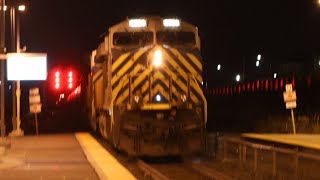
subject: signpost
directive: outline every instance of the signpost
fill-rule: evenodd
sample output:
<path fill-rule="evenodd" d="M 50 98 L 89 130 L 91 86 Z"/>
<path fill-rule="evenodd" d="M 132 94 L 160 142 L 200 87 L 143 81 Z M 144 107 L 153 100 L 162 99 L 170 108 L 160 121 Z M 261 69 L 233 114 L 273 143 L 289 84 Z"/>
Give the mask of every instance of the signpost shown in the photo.
<path fill-rule="evenodd" d="M 296 103 L 297 98 L 296 93 L 297 92 L 293 90 L 292 85 L 293 84 L 286 84 L 286 91 L 283 93 L 283 97 L 286 104 L 286 109 L 291 109 L 291 113 L 293 129 L 293 133 L 296 134 L 296 130 L 295 125 L 293 109 L 296 108 L 297 104 Z"/>
<path fill-rule="evenodd" d="M 33 88 L 29 90 L 29 96 L 30 112 L 31 112 L 35 114 L 36 131 L 37 136 L 38 134 L 38 124 L 37 113 L 40 113 L 41 111 L 41 100 L 39 92 L 39 88 Z"/>
<path fill-rule="evenodd" d="M 10 81 L 17 81 L 17 88 L 16 92 L 17 102 L 17 119 L 16 117 L 17 124 L 17 130 L 11 132 L 10 135 L 13 136 L 20 136 L 24 134 L 20 127 L 21 122 L 20 117 L 20 97 L 21 93 L 20 88 L 20 81 L 31 80 L 46 80 L 47 76 L 47 53 L 7 53 L 7 79 Z M 38 103 L 39 105 L 33 105 L 32 107 L 32 111 L 37 113 L 39 110 L 39 106 L 40 106 L 40 112 L 41 110 L 40 100 Z M 34 104 L 38 104 L 36 101 L 41 99 L 36 97 L 30 100 Z M 39 88 L 37 91 L 39 95 Z M 37 118 L 37 115 L 34 116 Z M 36 122 L 37 124 L 37 119 Z"/>

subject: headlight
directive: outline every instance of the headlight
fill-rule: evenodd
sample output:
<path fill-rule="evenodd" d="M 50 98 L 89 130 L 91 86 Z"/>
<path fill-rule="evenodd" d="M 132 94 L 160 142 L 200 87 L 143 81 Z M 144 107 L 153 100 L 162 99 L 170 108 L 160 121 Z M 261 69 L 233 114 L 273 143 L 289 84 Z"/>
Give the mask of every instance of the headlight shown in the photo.
<path fill-rule="evenodd" d="M 133 28 L 135 28 L 146 27 L 147 23 L 145 19 L 130 19 L 129 22 L 129 26 Z"/>
<path fill-rule="evenodd" d="M 161 66 L 162 64 L 162 54 L 161 50 L 156 50 L 154 54 L 153 61 L 154 66 L 157 67 Z"/>
<path fill-rule="evenodd" d="M 180 20 L 176 19 L 164 19 L 163 21 L 163 25 L 166 27 L 179 27 L 180 25 Z"/>
<path fill-rule="evenodd" d="M 161 99 L 161 95 L 157 94 L 159 95 L 156 95 L 156 101 L 159 102 L 160 102 L 162 98 Z"/>

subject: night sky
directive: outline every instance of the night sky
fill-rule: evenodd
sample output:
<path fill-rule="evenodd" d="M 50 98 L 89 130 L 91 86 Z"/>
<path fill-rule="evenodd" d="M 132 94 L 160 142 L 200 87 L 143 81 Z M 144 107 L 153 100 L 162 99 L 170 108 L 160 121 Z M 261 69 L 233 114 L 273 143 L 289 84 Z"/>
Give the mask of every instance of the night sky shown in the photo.
<path fill-rule="evenodd" d="M 320 7 L 315 0 L 283 0 L 279 1 L 261 0 L 248 0 L 244 1 L 234 0 L 217 0 L 179 1 L 175 0 L 167 1 L 146 1 L 120 0 L 116 1 L 98 0 L 83 1 L 75 0 L 26 0 L 27 11 L 21 15 L 21 45 L 27 45 L 27 52 L 47 52 L 50 63 L 82 63 L 89 60 L 89 54 L 98 44 L 100 35 L 106 31 L 108 27 L 123 20 L 127 17 L 137 17 L 144 15 L 174 16 L 190 22 L 198 27 L 202 38 L 202 53 L 209 72 L 214 71 L 218 63 L 223 63 L 223 67 L 235 71 L 241 68 L 242 59 L 246 58 L 249 63 L 255 63 L 255 58 L 258 53 L 262 54 L 265 61 L 270 62 L 311 61 L 320 54 Z M 10 4 L 10 0 L 7 0 L 6 4 Z"/>

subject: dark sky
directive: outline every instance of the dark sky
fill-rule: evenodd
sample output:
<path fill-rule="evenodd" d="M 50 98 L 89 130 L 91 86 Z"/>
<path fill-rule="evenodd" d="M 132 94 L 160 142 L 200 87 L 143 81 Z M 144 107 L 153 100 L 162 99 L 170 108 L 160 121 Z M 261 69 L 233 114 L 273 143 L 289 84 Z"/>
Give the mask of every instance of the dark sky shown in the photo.
<path fill-rule="evenodd" d="M 110 26 L 123 20 L 127 17 L 136 17 L 140 15 L 151 15 L 174 16 L 179 17 L 197 26 L 201 33 L 204 59 L 208 64 L 209 70 L 215 68 L 218 62 L 234 68 L 241 64 L 243 57 L 254 63 L 254 59 L 258 53 L 262 53 L 264 58 L 270 62 L 293 61 L 307 61 L 320 54 L 320 7 L 315 0 L 214 0 L 181 1 L 173 0 L 154 1 L 148 0 L 119 0 L 115 1 L 99 0 L 82 1 L 78 0 L 30 0 L 26 2 L 27 10 L 21 17 L 21 38 L 22 44 L 28 46 L 28 51 L 39 52 L 47 52 L 50 61 L 59 62 L 75 62 L 89 54 L 98 44 L 98 37 Z"/>

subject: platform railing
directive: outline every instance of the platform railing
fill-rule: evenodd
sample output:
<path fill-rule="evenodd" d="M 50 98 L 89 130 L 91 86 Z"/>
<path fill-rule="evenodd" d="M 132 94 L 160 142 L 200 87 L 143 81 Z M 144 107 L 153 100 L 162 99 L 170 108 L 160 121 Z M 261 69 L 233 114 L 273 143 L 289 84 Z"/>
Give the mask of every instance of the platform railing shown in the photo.
<path fill-rule="evenodd" d="M 258 174 L 268 173 L 270 174 L 270 169 L 272 171 L 271 174 L 273 178 L 285 177 L 286 175 L 294 179 L 305 179 L 306 177 L 320 177 L 320 152 L 315 153 L 302 152 L 298 148 L 282 148 L 282 147 L 275 147 L 275 146 L 259 144 L 231 137 L 220 137 L 218 138 L 218 143 L 220 145 L 218 153 L 218 157 L 221 157 L 223 162 L 235 160 L 238 161 L 240 167 L 249 167 L 251 173 Z M 318 163 L 318 165 L 311 166 L 310 163 Z M 310 168 L 316 168 L 318 171 L 315 171 Z M 308 161 L 309 159 L 310 163 L 302 161 Z M 310 173 L 304 171 L 309 171 Z"/>

